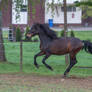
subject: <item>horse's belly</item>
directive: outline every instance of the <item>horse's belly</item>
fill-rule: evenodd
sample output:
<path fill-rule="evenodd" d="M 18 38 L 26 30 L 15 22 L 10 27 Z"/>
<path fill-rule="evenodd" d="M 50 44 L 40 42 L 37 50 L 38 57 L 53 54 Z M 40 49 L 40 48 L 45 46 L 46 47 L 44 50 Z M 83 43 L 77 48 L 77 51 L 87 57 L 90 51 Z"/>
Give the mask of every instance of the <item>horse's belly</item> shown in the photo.
<path fill-rule="evenodd" d="M 63 55 L 69 53 L 69 52 L 64 51 L 66 52 L 62 52 L 58 51 L 60 52 L 53 52 L 50 54 L 57 55 Z"/>

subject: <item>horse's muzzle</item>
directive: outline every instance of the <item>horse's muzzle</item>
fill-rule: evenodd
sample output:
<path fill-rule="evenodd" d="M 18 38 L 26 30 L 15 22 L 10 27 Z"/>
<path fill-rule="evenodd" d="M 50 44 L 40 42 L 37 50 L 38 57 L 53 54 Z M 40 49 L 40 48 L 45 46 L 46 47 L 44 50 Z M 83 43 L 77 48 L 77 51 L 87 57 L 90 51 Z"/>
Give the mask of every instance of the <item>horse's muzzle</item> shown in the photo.
<path fill-rule="evenodd" d="M 30 37 L 28 38 L 32 37 L 32 34 L 27 34 L 27 37 Z"/>

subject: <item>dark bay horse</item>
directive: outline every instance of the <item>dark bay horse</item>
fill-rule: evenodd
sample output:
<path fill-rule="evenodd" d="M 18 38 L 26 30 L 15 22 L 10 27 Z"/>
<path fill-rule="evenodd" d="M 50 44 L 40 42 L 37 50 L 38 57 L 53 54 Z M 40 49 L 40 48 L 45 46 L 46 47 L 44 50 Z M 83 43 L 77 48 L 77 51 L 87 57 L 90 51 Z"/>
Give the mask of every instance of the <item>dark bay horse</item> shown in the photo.
<path fill-rule="evenodd" d="M 92 55 L 92 43 L 88 41 L 81 41 L 80 39 L 72 37 L 64 37 L 58 38 L 53 30 L 50 29 L 46 24 L 42 24 L 36 23 L 36 25 L 35 23 L 29 31 L 27 35 L 27 37 L 31 37 L 37 35 L 39 36 L 40 42 L 40 49 L 41 51 L 34 56 L 34 64 L 38 69 L 39 67 L 39 66 L 36 61 L 36 58 L 39 56 L 45 55 L 42 61 L 42 62 L 48 69 L 53 70 L 52 67 L 47 64 L 46 64 L 45 60 L 53 54 L 54 55 L 60 55 L 69 54 L 70 59 L 70 63 L 68 67 L 64 73 L 64 76 L 66 76 L 69 72 L 72 67 L 77 63 L 76 56 L 76 55 L 81 49 L 85 49 L 85 51 L 91 53 Z"/>

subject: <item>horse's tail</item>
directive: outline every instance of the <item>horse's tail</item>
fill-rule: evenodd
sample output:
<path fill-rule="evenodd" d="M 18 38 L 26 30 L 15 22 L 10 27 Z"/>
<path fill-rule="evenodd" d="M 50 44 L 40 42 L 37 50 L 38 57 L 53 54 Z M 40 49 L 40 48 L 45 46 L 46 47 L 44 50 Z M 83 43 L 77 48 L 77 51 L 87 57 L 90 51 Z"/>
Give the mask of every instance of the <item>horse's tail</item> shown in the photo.
<path fill-rule="evenodd" d="M 89 41 L 84 40 L 82 41 L 84 44 L 83 49 L 87 52 L 91 54 L 92 54 L 92 43 Z"/>

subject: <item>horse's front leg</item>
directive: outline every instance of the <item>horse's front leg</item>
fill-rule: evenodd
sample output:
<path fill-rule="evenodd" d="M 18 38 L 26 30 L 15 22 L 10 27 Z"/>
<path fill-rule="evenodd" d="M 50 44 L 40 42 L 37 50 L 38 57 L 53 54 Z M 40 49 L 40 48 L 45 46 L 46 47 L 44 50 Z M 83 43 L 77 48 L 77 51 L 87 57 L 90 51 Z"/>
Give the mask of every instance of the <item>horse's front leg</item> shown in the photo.
<path fill-rule="evenodd" d="M 50 55 L 48 52 L 44 57 L 42 61 L 42 62 L 46 67 L 52 71 L 53 71 L 52 67 L 47 64 L 46 64 L 45 60 L 48 59 L 48 58 Z"/>
<path fill-rule="evenodd" d="M 45 52 L 41 51 L 35 55 L 34 58 L 34 65 L 38 68 L 39 68 L 39 64 L 38 66 L 36 59 L 39 55 L 40 56 L 44 55 L 44 53 Z"/>

